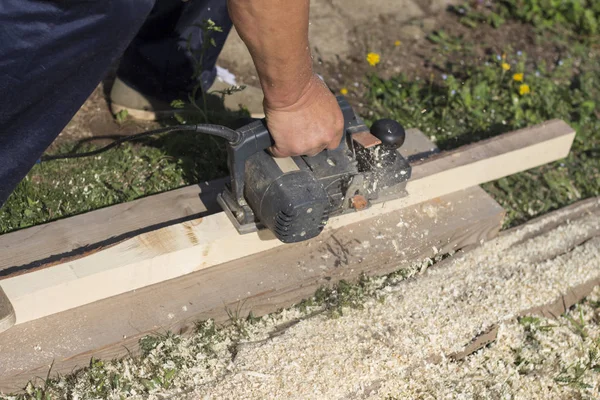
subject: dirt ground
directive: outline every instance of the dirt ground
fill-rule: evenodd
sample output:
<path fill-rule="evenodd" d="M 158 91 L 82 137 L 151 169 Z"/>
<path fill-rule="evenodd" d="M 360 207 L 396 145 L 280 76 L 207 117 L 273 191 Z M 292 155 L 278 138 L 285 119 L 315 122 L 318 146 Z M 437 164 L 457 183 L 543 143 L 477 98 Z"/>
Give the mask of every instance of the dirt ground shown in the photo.
<path fill-rule="evenodd" d="M 315 24 L 311 23 L 315 71 L 323 77 L 333 91 L 337 93 L 343 88 L 350 89 L 350 100 L 360 113 L 369 112 L 363 97 L 367 89 L 365 78 L 370 72 L 385 77 L 402 73 L 423 79 L 438 78 L 448 68 L 447 61 L 461 63 L 464 56 L 482 58 L 490 54 L 500 54 L 509 49 L 526 52 L 534 59 L 558 60 L 563 52 L 560 48 L 548 49 L 547 44 L 536 43 L 533 27 L 514 23 L 508 24 L 497 30 L 483 24 L 476 31 L 458 23 L 456 17 L 439 6 L 426 5 L 415 17 L 398 18 L 397 14 L 380 14 L 372 21 L 355 21 L 347 31 L 346 41 L 329 34 L 336 32 L 321 32 L 321 36 L 315 37 Z M 159 126 L 155 123 L 128 120 L 123 123 L 115 121 L 108 108 L 108 96 L 114 77 L 114 68 L 92 94 L 57 139 L 55 145 L 87 138 L 137 131 Z M 235 30 L 230 36 L 218 64 L 227 69 L 236 76 L 237 83 L 259 87 L 257 76 L 248 53 Z M 428 39 L 428 35 L 436 32 L 443 32 L 454 38 L 445 47 L 454 55 L 450 57 L 439 55 L 439 45 Z M 371 51 L 381 54 L 381 64 L 372 68 L 365 60 L 366 54 Z M 326 11 L 317 6 L 313 8 L 311 19 L 318 21 Z M 338 20 L 350 19 L 347 12 L 340 11 Z"/>
<path fill-rule="evenodd" d="M 501 54 L 507 50 L 522 51 L 532 56 L 531 59 L 544 59 L 550 62 L 560 59 L 563 49 L 557 47 L 549 48 L 547 43 L 539 43 L 531 26 L 514 23 L 506 24 L 499 30 L 483 24 L 475 30 L 459 24 L 455 15 L 446 10 L 450 1 L 445 0 L 422 2 L 417 6 L 406 0 L 390 5 L 389 1 L 381 1 L 380 10 L 373 6 L 366 10 L 355 0 L 343 4 L 338 0 L 315 0 L 311 10 L 311 39 L 315 63 L 315 71 L 323 77 L 333 91 L 337 93 L 344 87 L 350 90 L 348 97 L 359 113 L 366 114 L 370 110 L 364 98 L 368 87 L 366 76 L 372 72 L 384 78 L 397 74 L 403 74 L 420 79 L 439 79 L 449 67 L 448 63 L 463 63 L 466 57 L 481 59 L 490 54 Z M 116 122 L 109 110 L 108 97 L 115 73 L 113 68 L 88 99 L 54 143 L 50 150 L 61 144 L 76 142 L 82 139 L 99 138 L 107 135 L 124 134 L 158 127 L 157 123 L 136 121 L 129 119 L 122 123 Z M 230 34 L 218 64 L 235 75 L 238 84 L 259 87 L 258 79 L 248 52 L 235 31 Z M 429 39 L 429 34 L 444 33 L 450 38 L 442 47 L 446 53 L 441 55 L 439 44 Z M 366 54 L 372 51 L 381 55 L 381 63 L 376 67 L 371 67 L 365 60 Z M 254 90 L 255 96 L 260 96 L 260 90 Z"/>

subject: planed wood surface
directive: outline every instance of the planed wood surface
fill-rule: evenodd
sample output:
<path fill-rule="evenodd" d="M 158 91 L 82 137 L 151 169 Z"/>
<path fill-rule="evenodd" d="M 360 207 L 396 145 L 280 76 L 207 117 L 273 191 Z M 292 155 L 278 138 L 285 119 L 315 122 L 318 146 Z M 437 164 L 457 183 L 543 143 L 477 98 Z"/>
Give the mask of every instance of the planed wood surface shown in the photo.
<path fill-rule="evenodd" d="M 220 211 L 215 195 L 223 190 L 226 179 L 221 179 L 202 184 L 190 186 L 160 194 L 108 207 L 83 214 L 6 234 L 0 236 L 0 252 L 3 256 L 0 260 L 0 278 L 13 274 L 23 273 L 44 265 L 58 262 L 71 257 L 75 258 L 88 252 L 112 245 L 133 236 L 158 229 L 169 225 L 199 218 L 203 216 Z"/>
<path fill-rule="evenodd" d="M 343 229 L 329 230 L 316 240 L 277 248 L 164 282 L 16 326 L 0 335 L 0 390 L 10 391 L 19 389 L 34 376 L 46 377 L 49 365 L 54 361 L 53 373 L 66 373 L 88 365 L 91 357 L 110 359 L 136 353 L 138 340 L 149 333 L 184 332 L 191 330 L 195 321 L 213 317 L 218 323 L 228 322 L 228 309 L 245 316 L 251 309 L 254 315 L 263 315 L 291 305 L 311 296 L 319 287 L 333 284 L 342 279 L 353 281 L 362 274 L 381 275 L 426 258 L 479 243 L 496 236 L 502 224 L 504 210 L 480 188 L 472 188 L 387 214 L 384 218 L 377 218 L 352 224 Z"/>
<path fill-rule="evenodd" d="M 8 329 L 14 325 L 15 321 L 15 315 L 13 307 L 8 298 L 5 294 L 0 286 L 0 333 Z"/>
<path fill-rule="evenodd" d="M 0 282 L 15 309 L 18 324 L 22 323 L 174 278 L 217 265 L 284 246 L 267 232 L 262 232 L 240 236 L 222 212 L 144 233 L 78 259 L 72 259 L 58 265 L 16 276 L 12 275 Z M 545 124 L 519 131 L 509 133 L 447 153 L 441 154 L 414 166 L 413 177 L 407 188 L 410 196 L 378 204 L 365 211 L 345 215 L 331 220 L 326 230 L 330 232 L 367 219 L 383 217 L 394 211 L 552 161 L 565 157 L 569 152 L 575 133 L 568 125 L 561 121 L 552 121 Z M 431 145 L 427 145 L 416 153 L 426 153 L 431 150 Z"/>

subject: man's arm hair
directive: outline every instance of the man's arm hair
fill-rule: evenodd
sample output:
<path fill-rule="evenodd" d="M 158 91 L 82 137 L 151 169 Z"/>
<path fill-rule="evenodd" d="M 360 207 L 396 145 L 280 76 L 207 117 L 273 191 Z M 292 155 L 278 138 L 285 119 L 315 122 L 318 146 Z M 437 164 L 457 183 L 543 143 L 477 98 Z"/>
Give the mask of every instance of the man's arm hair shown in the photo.
<path fill-rule="evenodd" d="M 314 74 L 308 37 L 309 15 L 309 0 L 228 0 L 230 14 L 236 28 L 249 49 L 256 67 L 265 97 L 263 104 L 269 129 L 276 144 L 270 149 L 273 156 L 282 157 L 301 155 L 315 155 L 325 149 L 334 149 L 338 147 L 342 138 L 344 123 L 343 116 L 335 98 L 322 80 Z"/>
<path fill-rule="evenodd" d="M 309 0 L 228 0 L 228 5 L 231 18 L 240 36 L 247 46 L 254 61 L 265 97 L 265 101 L 268 106 L 274 108 L 285 107 L 296 102 L 302 96 L 302 92 L 308 85 L 313 75 L 312 62 L 308 39 L 309 13 Z"/>

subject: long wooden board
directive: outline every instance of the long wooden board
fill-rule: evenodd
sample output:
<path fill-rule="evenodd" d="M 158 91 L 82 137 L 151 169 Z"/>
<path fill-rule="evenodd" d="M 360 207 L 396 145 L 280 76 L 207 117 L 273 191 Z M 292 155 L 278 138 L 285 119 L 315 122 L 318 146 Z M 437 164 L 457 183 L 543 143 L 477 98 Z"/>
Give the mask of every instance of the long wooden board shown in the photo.
<path fill-rule="evenodd" d="M 15 276 L 17 269 L 0 283 L 15 308 L 18 324 L 175 278 L 221 264 L 282 247 L 280 243 L 264 232 L 240 236 L 222 212 L 185 222 L 146 232 L 84 257 L 72 259 L 49 268 L 38 268 L 28 273 Z M 428 159 L 414 166 L 413 177 L 407 188 L 410 196 L 379 204 L 363 212 L 344 215 L 331 221 L 325 231 L 332 232 L 354 223 L 379 218 L 387 218 L 387 214 L 432 199 L 565 157 L 569 151 L 576 132 L 562 121 L 552 121 L 538 126 L 506 134 Z M 322 238 L 307 242 L 309 245 L 318 243 Z M 32 241 L 27 246 L 36 246 Z"/>
<path fill-rule="evenodd" d="M 229 311 L 243 318 L 251 311 L 257 317 L 297 303 L 313 295 L 319 287 L 331 285 L 341 280 L 354 281 L 362 274 L 381 275 L 433 256 L 476 244 L 495 236 L 502 225 L 504 210 L 480 188 L 472 188 L 389 213 L 384 220 L 377 218 L 348 225 L 343 229 L 326 231 L 319 240 L 276 248 L 157 284 L 18 325 L 0 335 L 0 390 L 11 391 L 20 389 L 33 377 L 46 377 L 49 366 L 54 362 L 52 372 L 64 374 L 88 365 L 90 358 L 110 359 L 136 353 L 138 340 L 147 334 L 192 331 L 195 321 L 214 318 L 218 324 L 229 321 Z"/>
<path fill-rule="evenodd" d="M 319 244 L 300 244 L 276 249 L 188 275 L 19 325 L 0 336 L 0 390 L 9 391 L 19 390 L 33 377 L 45 377 L 52 362 L 54 373 L 68 373 L 89 363 L 90 357 L 108 359 L 137 352 L 139 338 L 145 335 L 168 330 L 183 332 L 190 330 L 195 321 L 213 317 L 219 323 L 228 321 L 230 309 L 244 317 L 250 310 L 256 315 L 266 314 L 291 305 L 312 295 L 319 286 L 330 285 L 343 279 L 352 281 L 364 273 L 379 275 L 423 259 L 475 244 L 495 236 L 501 227 L 504 210 L 480 188 L 472 188 L 391 213 L 384 221 L 378 219 L 350 225 L 346 229 L 330 232 L 319 239 Z M 436 149 L 422 134 L 412 131 L 403 147 L 405 155 L 418 159 L 436 153 Z"/>

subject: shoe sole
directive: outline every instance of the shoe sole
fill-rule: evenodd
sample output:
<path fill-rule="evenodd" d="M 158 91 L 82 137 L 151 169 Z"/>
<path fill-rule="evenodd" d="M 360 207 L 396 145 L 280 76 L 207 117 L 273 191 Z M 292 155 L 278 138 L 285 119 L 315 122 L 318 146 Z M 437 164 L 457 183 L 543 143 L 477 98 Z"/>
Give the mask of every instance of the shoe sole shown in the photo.
<path fill-rule="evenodd" d="M 16 317 L 12 305 L 0 286 L 0 333 L 5 331 L 15 325 L 16 321 Z"/>
<path fill-rule="evenodd" d="M 182 110 L 165 111 L 153 111 L 145 110 L 133 109 L 113 103 L 112 103 L 110 107 L 113 115 L 119 114 L 118 113 L 123 110 L 126 110 L 128 116 L 134 118 L 132 119 L 147 121 L 155 121 L 167 119 L 174 117 L 176 113 L 180 112 L 181 114 Z M 264 112 L 258 112 L 256 113 L 251 113 L 249 117 L 256 119 L 261 119 L 265 118 Z"/>
<path fill-rule="evenodd" d="M 137 120 L 150 121 L 154 121 L 166 119 L 175 117 L 173 116 L 179 111 L 177 110 L 156 111 L 133 109 L 128 107 L 113 103 L 111 103 L 110 108 L 113 115 L 115 115 L 124 110 L 127 111 L 127 116 Z"/>

